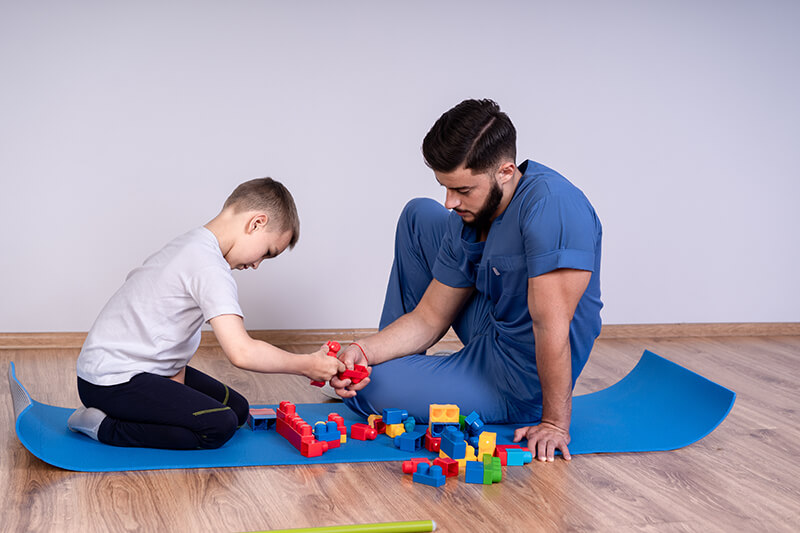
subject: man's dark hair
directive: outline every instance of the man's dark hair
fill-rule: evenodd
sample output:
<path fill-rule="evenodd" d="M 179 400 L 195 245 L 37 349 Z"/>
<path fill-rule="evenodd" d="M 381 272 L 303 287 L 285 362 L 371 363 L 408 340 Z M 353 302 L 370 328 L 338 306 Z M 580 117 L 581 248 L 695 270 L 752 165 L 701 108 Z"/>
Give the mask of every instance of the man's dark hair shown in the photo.
<path fill-rule="evenodd" d="M 502 111 L 497 103 L 488 99 L 477 100 L 469 99 L 463 101 L 442 115 L 423 139 L 422 150 L 426 164 L 435 171 L 450 172 L 461 166 L 478 173 L 485 172 L 499 165 L 505 158 L 515 162 L 516 154 L 516 131 L 509 117 Z"/>

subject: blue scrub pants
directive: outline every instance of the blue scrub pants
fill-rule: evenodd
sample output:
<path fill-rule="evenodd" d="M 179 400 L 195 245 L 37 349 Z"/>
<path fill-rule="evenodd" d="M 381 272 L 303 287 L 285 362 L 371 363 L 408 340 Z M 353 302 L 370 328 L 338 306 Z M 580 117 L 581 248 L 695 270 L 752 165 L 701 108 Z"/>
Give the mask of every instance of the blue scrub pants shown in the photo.
<path fill-rule="evenodd" d="M 457 404 L 464 415 L 476 410 L 485 423 L 537 422 L 540 416 L 541 405 L 522 407 L 509 389 L 509 383 L 517 381 L 519 376 L 509 378 L 509 372 L 518 372 L 494 343 L 489 301 L 476 292 L 460 313 L 452 326 L 465 348 L 449 356 L 410 355 L 373 366 L 370 383 L 353 398 L 344 400 L 347 406 L 362 416 L 381 413 L 384 408 L 403 408 L 418 421 L 427 423 L 430 404 Z M 402 212 L 397 227 L 394 258 L 379 327 L 383 329 L 395 320 L 415 308 L 433 278 L 432 269 L 447 228 L 448 210 L 432 199 L 418 198 L 409 202 Z M 538 384 L 538 377 L 532 377 Z"/>

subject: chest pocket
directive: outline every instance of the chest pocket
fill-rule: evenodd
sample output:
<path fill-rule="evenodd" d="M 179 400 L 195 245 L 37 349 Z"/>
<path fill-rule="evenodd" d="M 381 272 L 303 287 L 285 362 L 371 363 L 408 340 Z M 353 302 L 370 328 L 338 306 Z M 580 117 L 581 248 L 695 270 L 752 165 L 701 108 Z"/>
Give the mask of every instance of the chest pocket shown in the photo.
<path fill-rule="evenodd" d="M 495 256 L 488 259 L 487 264 L 488 290 L 490 299 L 496 306 L 501 305 L 512 299 L 516 299 L 521 295 L 527 295 L 527 279 L 528 281 L 526 262 L 523 255 L 511 255 L 507 256 Z"/>

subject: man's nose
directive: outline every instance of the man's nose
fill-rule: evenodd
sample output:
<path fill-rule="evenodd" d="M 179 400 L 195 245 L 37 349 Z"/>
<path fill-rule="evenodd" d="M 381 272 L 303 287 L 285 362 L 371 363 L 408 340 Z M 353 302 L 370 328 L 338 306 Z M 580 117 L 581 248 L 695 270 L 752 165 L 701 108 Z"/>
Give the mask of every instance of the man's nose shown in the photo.
<path fill-rule="evenodd" d="M 448 209 L 454 209 L 460 205 L 460 201 L 457 197 L 456 193 L 448 190 L 446 193 L 445 206 Z"/>

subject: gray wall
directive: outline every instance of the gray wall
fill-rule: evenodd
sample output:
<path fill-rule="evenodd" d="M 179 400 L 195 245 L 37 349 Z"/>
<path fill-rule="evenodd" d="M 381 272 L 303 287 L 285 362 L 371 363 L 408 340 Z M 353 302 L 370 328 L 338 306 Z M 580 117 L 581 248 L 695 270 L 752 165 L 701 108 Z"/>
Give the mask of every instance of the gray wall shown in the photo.
<path fill-rule="evenodd" d="M 589 195 L 605 224 L 603 282 L 605 323 L 800 321 L 798 181 L 800 6 L 797 2 L 610 1 L 606 2 L 171 2 L 1 1 L 0 6 L 0 238 L 0 331 L 85 331 L 127 272 L 173 237 L 214 217 L 232 187 L 246 179 L 268 174 L 286 183 L 295 195 L 303 221 L 298 248 L 251 271 L 236 274 L 249 329 L 375 327 L 391 260 L 394 223 L 405 201 L 416 196 L 444 197 L 418 151 L 424 133 L 442 112 L 466 97 L 492 97 L 511 115 L 519 132 L 520 159 L 533 158 L 562 172 Z"/>

